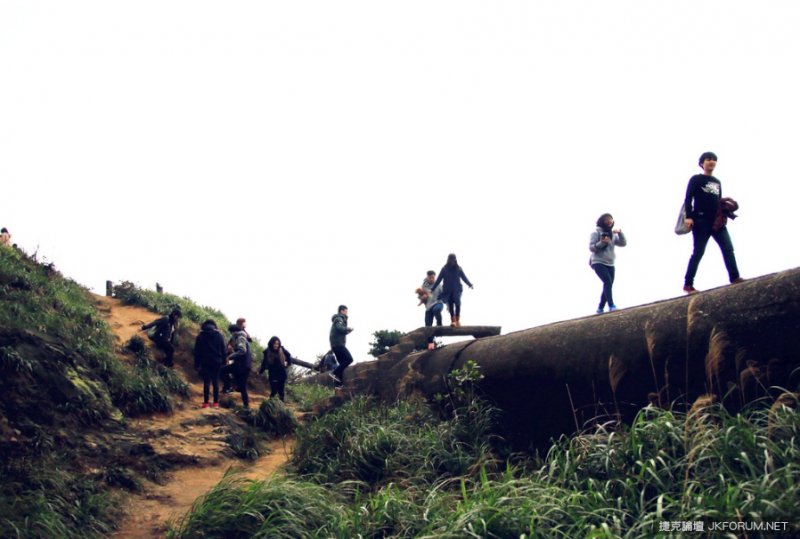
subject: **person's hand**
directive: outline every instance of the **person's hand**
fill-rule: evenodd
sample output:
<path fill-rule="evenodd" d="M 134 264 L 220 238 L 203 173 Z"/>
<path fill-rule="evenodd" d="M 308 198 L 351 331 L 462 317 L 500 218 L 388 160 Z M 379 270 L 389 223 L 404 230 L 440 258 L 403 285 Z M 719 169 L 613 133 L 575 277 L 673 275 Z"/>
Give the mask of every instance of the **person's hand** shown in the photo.
<path fill-rule="evenodd" d="M 689 218 L 686 218 L 685 221 L 685 225 L 687 229 L 691 231 L 693 228 L 693 223 L 694 225 L 693 219 Z"/>
<path fill-rule="evenodd" d="M 621 229 L 614 229 L 611 233 L 618 234 L 622 232 Z"/>
<path fill-rule="evenodd" d="M 142 325 L 140 329 L 140 331 L 145 331 L 145 325 Z"/>
<path fill-rule="evenodd" d="M 607 236 L 605 238 L 604 236 L 601 240 L 602 243 L 606 243 L 607 244 L 611 242 L 611 238 Z"/>
<path fill-rule="evenodd" d="M 472 285 L 468 288 L 473 289 L 474 289 L 474 285 L 473 287 Z"/>
<path fill-rule="evenodd" d="M 348 333 L 349 333 L 353 332 L 354 328 L 350 327 L 348 329 Z"/>

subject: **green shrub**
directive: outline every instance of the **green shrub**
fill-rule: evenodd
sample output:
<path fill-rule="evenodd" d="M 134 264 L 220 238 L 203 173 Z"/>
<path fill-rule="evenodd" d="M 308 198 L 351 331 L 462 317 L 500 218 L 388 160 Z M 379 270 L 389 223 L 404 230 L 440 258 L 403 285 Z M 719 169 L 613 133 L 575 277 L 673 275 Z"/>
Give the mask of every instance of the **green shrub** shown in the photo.
<path fill-rule="evenodd" d="M 252 425 L 273 436 L 282 436 L 294 432 L 298 426 L 298 422 L 293 412 L 284 405 L 281 401 L 276 398 L 270 398 L 262 401 L 257 411 L 252 415 L 251 422 Z"/>
<path fill-rule="evenodd" d="M 334 389 L 315 384 L 310 384 L 298 383 L 286 386 L 286 396 L 289 401 L 295 403 L 298 411 L 304 412 L 308 412 L 312 410 L 314 406 L 320 404 L 328 398 L 334 395 Z"/>

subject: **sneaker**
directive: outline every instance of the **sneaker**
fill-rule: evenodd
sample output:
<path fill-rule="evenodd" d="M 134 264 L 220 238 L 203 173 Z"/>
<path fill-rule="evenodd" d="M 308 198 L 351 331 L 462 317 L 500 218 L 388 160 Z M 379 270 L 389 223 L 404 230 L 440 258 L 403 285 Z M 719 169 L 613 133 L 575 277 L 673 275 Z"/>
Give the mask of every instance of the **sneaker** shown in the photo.
<path fill-rule="evenodd" d="M 609 307 L 609 312 L 611 312 L 617 310 L 617 307 L 614 305 L 613 305 Z"/>
<path fill-rule="evenodd" d="M 597 309 L 596 312 L 596 314 L 602 314 L 604 313 L 604 309 Z"/>
<path fill-rule="evenodd" d="M 435 344 L 433 343 L 429 343 L 428 346 L 428 350 L 433 350 L 435 348 Z"/>
<path fill-rule="evenodd" d="M 214 403 L 213 406 L 213 408 L 218 408 L 220 407 L 219 403 Z"/>
<path fill-rule="evenodd" d="M 206 409 L 204 408 L 209 408 L 209 402 L 208 404 L 207 402 L 202 404 L 201 408 Z"/>
<path fill-rule="evenodd" d="M 739 277 L 730 282 L 732 283 L 730 284 L 734 284 L 743 282 L 746 280 L 743 278 Z"/>
<path fill-rule="evenodd" d="M 691 285 L 686 285 L 683 287 L 683 291 L 688 294 L 692 294 L 700 292 Z"/>
<path fill-rule="evenodd" d="M 338 386 L 336 387 L 341 386 L 342 382 L 341 381 L 333 372 L 328 372 L 329 376 L 334 380 L 337 385 Z"/>
<path fill-rule="evenodd" d="M 235 391 L 231 388 L 226 388 L 228 389 L 223 389 L 222 392 L 224 394 L 233 394 L 234 392 Z"/>

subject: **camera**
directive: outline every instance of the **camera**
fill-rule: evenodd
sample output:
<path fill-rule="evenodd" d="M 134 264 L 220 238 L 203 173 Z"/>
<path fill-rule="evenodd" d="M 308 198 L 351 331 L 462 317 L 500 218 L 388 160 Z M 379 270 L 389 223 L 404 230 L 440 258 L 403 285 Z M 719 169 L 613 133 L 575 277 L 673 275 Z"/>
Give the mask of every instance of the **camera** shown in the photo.
<path fill-rule="evenodd" d="M 612 237 L 611 233 L 603 232 L 601 232 L 600 237 L 601 240 L 605 238 L 610 238 Z"/>

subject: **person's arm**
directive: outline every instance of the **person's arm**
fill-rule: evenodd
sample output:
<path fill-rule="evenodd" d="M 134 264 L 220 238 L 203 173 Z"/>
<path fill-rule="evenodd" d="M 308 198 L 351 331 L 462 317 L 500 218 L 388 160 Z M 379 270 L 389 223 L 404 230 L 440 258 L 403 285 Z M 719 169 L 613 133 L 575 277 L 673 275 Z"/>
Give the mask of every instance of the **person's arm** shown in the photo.
<path fill-rule="evenodd" d="M 234 345 L 234 349 L 233 353 L 228 356 L 228 360 L 235 362 L 237 359 L 246 357 L 247 351 L 247 345 L 246 338 L 242 337 L 237 337 Z"/>
<path fill-rule="evenodd" d="M 622 231 L 620 230 L 619 230 L 616 235 L 614 239 L 614 242 L 616 246 L 618 246 L 623 247 L 627 245 L 627 241 Z"/>
<path fill-rule="evenodd" d="M 265 350 L 263 354 L 263 358 L 260 366 L 258 374 L 260 375 L 264 373 L 263 372 L 267 370 L 267 355 L 268 351 Z"/>
<path fill-rule="evenodd" d="M 684 204 L 686 216 L 686 219 L 694 219 L 694 210 L 693 203 L 697 182 L 694 177 L 689 181 L 686 192 Z"/>
<path fill-rule="evenodd" d="M 192 353 L 193 351 L 194 361 L 194 367 L 196 370 L 200 368 L 200 354 L 199 349 L 200 335 L 198 335 L 195 341 L 195 343 Z"/>
<path fill-rule="evenodd" d="M 140 330 L 146 330 L 151 328 L 159 324 L 163 321 L 163 317 L 155 320 L 148 324 L 142 326 Z"/>
<path fill-rule="evenodd" d="M 471 288 L 473 288 L 472 284 L 466 276 L 462 269 L 459 268 L 459 275 L 462 280 Z"/>
<path fill-rule="evenodd" d="M 285 358 L 287 366 L 292 364 L 292 357 L 290 353 L 285 347 L 281 347 L 284 353 Z"/>
<path fill-rule="evenodd" d="M 433 284 L 432 288 L 435 289 L 442 281 L 444 273 L 445 267 L 443 267 L 434 283 Z"/>
<path fill-rule="evenodd" d="M 342 318 L 338 317 L 337 316 L 336 322 L 335 320 L 334 327 L 338 334 L 339 333 L 346 335 L 348 334 L 348 329 Z"/>
<path fill-rule="evenodd" d="M 590 243 L 589 248 L 591 252 L 595 253 L 599 252 L 603 250 L 607 247 L 607 243 L 600 240 L 600 232 L 595 231 L 590 234 Z"/>

